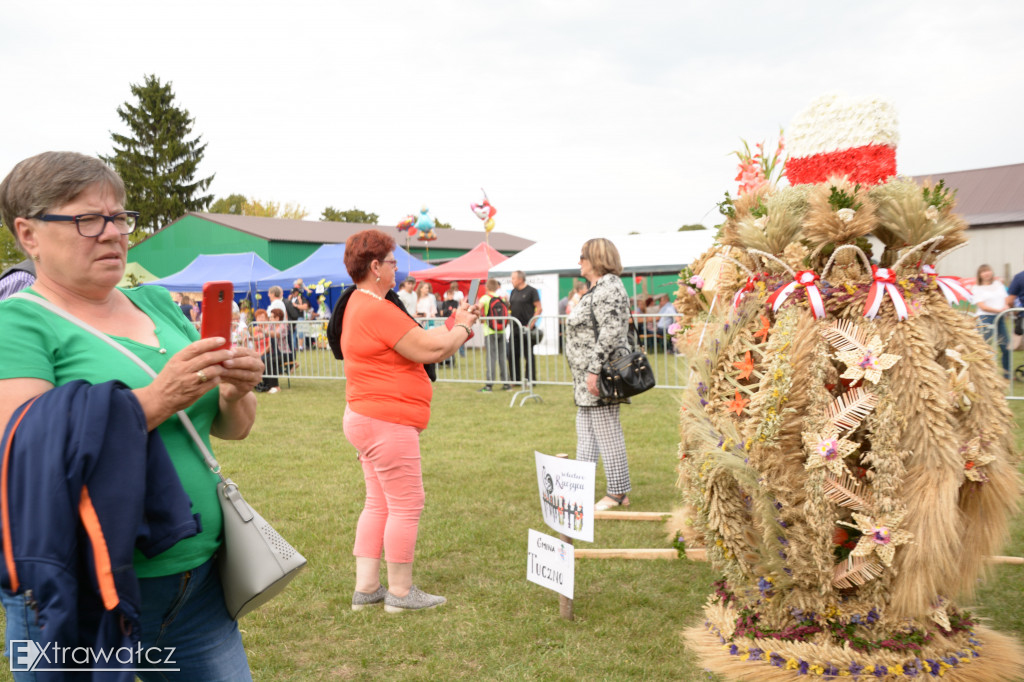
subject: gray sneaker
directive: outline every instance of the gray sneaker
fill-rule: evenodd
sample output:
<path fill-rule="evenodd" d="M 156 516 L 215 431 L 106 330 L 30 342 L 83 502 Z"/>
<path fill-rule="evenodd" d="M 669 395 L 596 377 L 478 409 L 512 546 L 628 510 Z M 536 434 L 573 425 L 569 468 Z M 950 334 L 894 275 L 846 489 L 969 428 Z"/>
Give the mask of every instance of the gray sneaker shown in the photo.
<path fill-rule="evenodd" d="M 389 593 L 381 584 L 375 592 L 371 593 L 366 593 L 354 590 L 352 602 L 352 610 L 357 611 L 373 607 L 384 603 L 386 597 Z"/>
<path fill-rule="evenodd" d="M 388 591 L 385 598 L 385 611 L 389 613 L 399 613 L 408 611 L 434 608 L 447 602 L 446 597 L 427 594 L 413 584 L 408 595 L 401 598 L 397 597 Z"/>

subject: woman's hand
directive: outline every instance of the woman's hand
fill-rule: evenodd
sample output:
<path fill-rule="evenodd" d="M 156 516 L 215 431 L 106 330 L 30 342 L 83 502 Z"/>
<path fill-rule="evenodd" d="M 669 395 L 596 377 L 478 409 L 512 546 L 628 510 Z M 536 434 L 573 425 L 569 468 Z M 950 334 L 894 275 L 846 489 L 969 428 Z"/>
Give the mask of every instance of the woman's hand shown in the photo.
<path fill-rule="evenodd" d="M 600 398 L 600 392 L 598 386 L 598 374 L 588 373 L 586 377 L 586 383 L 588 391 L 593 395 Z"/>
<path fill-rule="evenodd" d="M 154 429 L 173 414 L 190 406 L 211 389 L 221 384 L 228 369 L 220 364 L 234 357 L 234 351 L 243 349 L 215 350 L 226 341 L 219 336 L 194 342 L 175 354 L 148 386 L 134 390 L 146 415 L 148 430 Z"/>
<path fill-rule="evenodd" d="M 465 324 L 471 327 L 475 324 L 480 316 L 480 312 L 479 307 L 474 304 L 471 308 L 467 303 L 463 302 L 455 311 L 455 324 Z"/>
<path fill-rule="evenodd" d="M 223 402 L 231 403 L 236 402 L 251 392 L 262 379 L 265 367 L 260 357 L 255 350 L 243 347 L 236 346 L 229 349 L 233 354 L 232 358 L 224 361 L 222 365 L 224 372 L 220 376 L 220 397 Z"/>

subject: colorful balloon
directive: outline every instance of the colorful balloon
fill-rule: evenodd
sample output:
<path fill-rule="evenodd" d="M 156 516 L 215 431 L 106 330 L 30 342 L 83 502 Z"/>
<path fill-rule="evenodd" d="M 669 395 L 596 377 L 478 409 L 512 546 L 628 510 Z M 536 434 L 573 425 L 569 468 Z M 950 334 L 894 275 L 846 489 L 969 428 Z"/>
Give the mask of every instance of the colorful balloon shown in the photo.
<path fill-rule="evenodd" d="M 427 206 L 422 206 L 418 219 L 416 220 L 415 227 L 418 232 L 417 240 L 422 241 L 432 241 L 437 239 L 434 229 L 435 224 L 434 220 L 429 214 L 429 210 Z"/>
<path fill-rule="evenodd" d="M 412 215 L 408 215 L 397 223 L 396 227 L 398 231 L 407 231 L 411 237 L 415 233 L 416 229 L 415 227 L 417 220 L 416 216 Z"/>
<path fill-rule="evenodd" d="M 484 221 L 485 232 L 489 232 L 493 230 L 495 225 L 493 217 L 497 211 L 490 203 L 485 191 L 481 189 L 484 198 L 481 204 L 471 204 L 471 209 L 478 218 Z"/>

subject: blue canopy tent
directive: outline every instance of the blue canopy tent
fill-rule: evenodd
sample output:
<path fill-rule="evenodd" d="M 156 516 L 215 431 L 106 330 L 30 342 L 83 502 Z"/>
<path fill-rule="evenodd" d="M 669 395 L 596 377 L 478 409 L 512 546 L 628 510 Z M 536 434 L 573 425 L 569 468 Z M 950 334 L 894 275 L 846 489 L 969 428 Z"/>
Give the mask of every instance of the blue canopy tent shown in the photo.
<path fill-rule="evenodd" d="M 201 291 L 204 284 L 209 281 L 231 281 L 234 287 L 236 301 L 247 296 L 254 302 L 258 282 L 279 272 L 254 252 L 245 253 L 200 255 L 178 273 L 146 283 L 153 285 L 158 285 L 174 291 Z"/>
<path fill-rule="evenodd" d="M 344 265 L 345 244 L 324 244 L 304 260 L 269 277 L 260 279 L 257 286 L 260 291 L 266 291 L 272 286 L 280 286 L 286 292 L 290 291 L 296 279 L 302 279 L 307 289 L 315 288 L 322 280 L 331 282 L 330 287 L 311 295 L 310 300 L 322 293 L 325 297 L 325 305 L 331 310 L 342 287 L 347 286 L 353 283 Z M 433 267 L 416 258 L 399 246 L 395 247 L 394 254 L 397 262 L 396 285 L 400 284 L 408 275 L 410 271 Z"/>

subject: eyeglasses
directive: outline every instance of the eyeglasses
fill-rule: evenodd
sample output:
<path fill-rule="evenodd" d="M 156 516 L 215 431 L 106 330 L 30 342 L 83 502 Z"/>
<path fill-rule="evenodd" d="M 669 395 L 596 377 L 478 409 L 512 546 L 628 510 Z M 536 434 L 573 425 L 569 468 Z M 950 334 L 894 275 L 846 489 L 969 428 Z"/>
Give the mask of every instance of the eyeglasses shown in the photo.
<path fill-rule="evenodd" d="M 393 267 L 397 269 L 397 260 L 395 259 L 385 259 L 381 262 L 389 264 Z"/>
<path fill-rule="evenodd" d="M 108 222 L 112 223 L 117 231 L 122 235 L 128 235 L 135 231 L 140 213 L 132 211 L 124 211 L 111 216 L 99 214 L 81 214 L 73 216 L 48 214 L 36 216 L 36 219 L 47 222 L 74 222 L 80 235 L 84 237 L 97 237 L 102 234 Z"/>
<path fill-rule="evenodd" d="M 588 259 L 582 253 L 579 257 L 579 259 L 580 261 Z"/>

